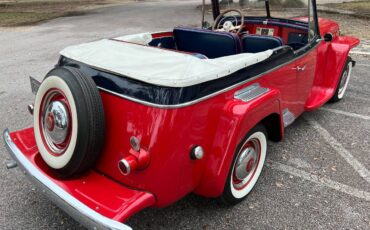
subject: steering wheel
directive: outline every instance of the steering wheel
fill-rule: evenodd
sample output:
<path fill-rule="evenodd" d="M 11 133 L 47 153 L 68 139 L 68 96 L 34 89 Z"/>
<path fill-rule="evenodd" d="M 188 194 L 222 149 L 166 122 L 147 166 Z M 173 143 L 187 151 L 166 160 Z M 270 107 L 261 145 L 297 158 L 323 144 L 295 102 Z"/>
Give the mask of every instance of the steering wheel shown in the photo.
<path fill-rule="evenodd" d="M 212 28 L 213 31 L 220 31 L 233 32 L 237 34 L 238 35 L 242 31 L 244 24 L 244 16 L 240 10 L 236 9 L 229 9 L 220 14 L 215 20 L 215 22 Z M 239 14 L 241 20 L 240 25 L 238 25 L 238 21 L 236 17 L 234 15 L 235 21 L 235 26 L 232 21 L 229 20 L 225 21 L 226 18 L 224 18 L 225 15 L 231 12 L 235 12 Z"/>

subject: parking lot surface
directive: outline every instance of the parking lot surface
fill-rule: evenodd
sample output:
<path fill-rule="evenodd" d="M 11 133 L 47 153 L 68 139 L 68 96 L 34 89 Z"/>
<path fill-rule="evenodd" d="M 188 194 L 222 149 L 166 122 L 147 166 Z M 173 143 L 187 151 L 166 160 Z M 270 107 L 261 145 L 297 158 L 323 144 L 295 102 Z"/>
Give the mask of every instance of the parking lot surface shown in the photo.
<path fill-rule="evenodd" d="M 170 207 L 162 209 L 148 209 L 132 217 L 127 224 L 136 229 L 271 229 L 370 229 L 370 76 L 370 57 L 357 55 L 353 57 L 357 62 L 348 91 L 347 97 L 340 103 L 326 105 L 318 111 L 307 113 L 286 129 L 284 142 L 278 143 L 269 143 L 267 163 L 255 188 L 245 201 L 233 207 L 226 207 L 219 204 L 214 200 L 190 195 Z M 34 97 L 30 91 L 28 76 L 33 75 L 40 81 L 57 61 L 59 51 L 66 46 L 96 40 L 101 38 L 148 31 L 156 31 L 170 28 L 176 25 L 199 25 L 200 13 L 195 7 L 199 1 L 161 2 L 130 3 L 126 5 L 102 8 L 83 16 L 60 18 L 37 26 L 29 27 L 0 29 L 0 119 L 0 130 L 7 128 L 15 130 L 32 125 L 32 117 L 28 114 L 26 106 L 33 102 Z M 82 229 L 80 225 L 43 196 L 25 177 L 19 170 L 6 170 L 5 163 L 10 159 L 1 139 L 0 144 L 0 229 Z"/>

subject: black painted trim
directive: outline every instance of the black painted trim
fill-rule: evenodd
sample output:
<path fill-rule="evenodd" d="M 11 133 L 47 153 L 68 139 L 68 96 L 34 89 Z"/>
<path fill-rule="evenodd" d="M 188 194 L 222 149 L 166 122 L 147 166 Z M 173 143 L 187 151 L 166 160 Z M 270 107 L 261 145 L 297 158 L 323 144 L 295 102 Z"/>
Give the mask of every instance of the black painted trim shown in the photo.
<path fill-rule="evenodd" d="M 185 87 L 172 87 L 160 86 L 132 79 L 126 76 L 119 76 L 119 75 L 100 70 L 82 63 L 62 56 L 59 62 L 58 66 L 71 66 L 77 68 L 85 74 L 93 78 L 98 87 L 120 94 L 150 103 L 161 105 L 174 105 L 181 104 L 196 100 L 236 84 L 254 77 L 270 70 L 285 63 L 294 58 L 294 53 L 290 47 L 284 47 L 276 52 L 268 59 L 260 63 L 242 69 L 228 76 L 214 80 L 191 86 Z"/>

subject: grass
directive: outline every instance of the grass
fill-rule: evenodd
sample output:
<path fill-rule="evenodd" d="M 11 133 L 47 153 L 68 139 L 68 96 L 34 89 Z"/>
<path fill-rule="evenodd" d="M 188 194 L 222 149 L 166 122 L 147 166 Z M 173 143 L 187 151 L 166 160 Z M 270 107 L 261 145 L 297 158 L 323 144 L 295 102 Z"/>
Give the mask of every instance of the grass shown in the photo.
<path fill-rule="evenodd" d="M 61 13 L 51 12 L 52 13 L 42 12 L 0 12 L 0 26 L 14 26 L 29 25 L 37 23 L 43 21 L 52 19 L 58 17 L 62 16 Z"/>
<path fill-rule="evenodd" d="M 34 24 L 59 17 L 66 16 L 79 15 L 84 14 L 84 10 L 92 8 L 105 4 L 113 3 L 115 2 L 111 0 L 70 0 L 66 1 L 60 0 L 0 0 L 0 27 L 19 26 L 30 25 Z"/>
<path fill-rule="evenodd" d="M 365 16 L 370 16 L 370 1 L 368 0 L 360 0 L 362 1 L 346 2 L 341 3 L 333 4 L 335 3 L 330 4 L 326 4 L 326 6 L 331 7 L 342 10 L 350 11 L 354 12 L 358 14 L 367 15 Z"/>

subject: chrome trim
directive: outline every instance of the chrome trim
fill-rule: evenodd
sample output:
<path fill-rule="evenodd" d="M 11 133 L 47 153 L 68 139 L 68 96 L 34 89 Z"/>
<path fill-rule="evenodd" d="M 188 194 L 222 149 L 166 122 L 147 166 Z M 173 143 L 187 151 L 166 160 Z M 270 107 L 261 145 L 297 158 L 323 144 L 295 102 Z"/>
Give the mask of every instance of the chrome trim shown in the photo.
<path fill-rule="evenodd" d="M 63 102 L 59 101 L 53 101 L 47 106 L 45 111 L 43 111 L 42 118 L 42 131 L 43 131 L 46 143 L 48 146 L 55 154 L 60 155 L 65 149 L 57 145 L 59 145 L 66 141 L 68 134 L 70 130 L 70 119 L 67 107 Z"/>
<path fill-rule="evenodd" d="M 253 173 L 257 166 L 258 158 L 258 151 L 260 151 L 258 148 L 258 142 L 257 144 L 253 143 L 255 145 L 252 147 L 248 147 L 242 151 L 237 160 L 236 163 L 234 170 L 234 174 L 236 178 L 240 181 L 241 181 L 242 187 L 246 183 L 242 183 L 244 181 L 248 181 L 251 177 Z M 248 165 L 251 161 L 252 163 L 252 168 L 248 170 Z M 240 187 L 239 183 L 236 187 Z M 256 150 L 255 148 L 257 148 L 257 152 Z"/>
<path fill-rule="evenodd" d="M 98 86 L 97 88 L 103 91 L 122 98 L 135 102 L 140 104 L 157 108 L 166 109 L 175 109 L 184 107 L 192 105 L 200 102 L 220 94 L 230 90 L 238 87 L 242 85 L 255 80 L 271 72 L 276 70 L 297 60 L 298 59 L 303 57 L 309 54 L 311 50 L 320 44 L 321 43 L 316 43 L 309 51 L 302 54 L 297 55 L 297 53 L 294 53 L 298 56 L 289 61 L 275 67 L 269 70 L 257 75 L 253 77 L 240 82 L 208 95 L 189 102 L 173 105 L 165 105 L 157 104 L 145 101 L 138 99 L 109 90 Z M 100 70 L 109 73 L 114 74 L 118 74 L 111 71 L 94 67 L 94 69 Z"/>
<path fill-rule="evenodd" d="M 305 63 L 303 66 L 297 66 L 291 69 L 294 70 L 295 70 L 299 72 L 304 72 L 305 71 L 307 66 L 306 65 Z"/>
<path fill-rule="evenodd" d="M 121 173 L 126 176 L 130 174 L 131 173 L 131 169 L 130 165 L 127 161 L 126 159 L 121 159 L 123 160 L 120 160 L 118 164 L 118 168 Z M 122 170 L 121 165 L 122 163 L 125 169 L 125 171 Z"/>
<path fill-rule="evenodd" d="M 260 142 L 257 138 L 253 138 L 249 140 L 248 140 L 243 144 L 243 148 L 247 143 L 252 142 L 250 143 L 254 146 L 250 146 L 244 149 L 240 150 L 237 157 L 233 167 L 233 176 L 235 176 L 237 180 L 237 181 L 232 180 L 232 186 L 237 189 L 241 189 L 246 186 L 246 185 L 251 179 L 254 175 L 258 166 L 259 160 L 261 156 L 261 146 Z M 252 163 L 252 165 L 248 164 Z"/>
<path fill-rule="evenodd" d="M 200 146 L 195 146 L 197 147 L 193 148 L 191 155 L 191 158 L 194 160 L 199 160 L 203 158 L 204 156 L 204 151 L 202 147 Z"/>
<path fill-rule="evenodd" d="M 251 85 L 238 91 L 234 94 L 234 98 L 237 99 L 247 102 L 259 97 L 260 96 L 268 92 L 271 89 L 261 87 L 259 83 L 255 83 Z"/>
<path fill-rule="evenodd" d="M 130 230 L 130 227 L 120 222 L 108 218 L 98 213 L 81 202 L 65 191 L 37 169 L 23 154 L 11 139 L 8 128 L 3 131 L 3 138 L 10 155 L 18 164 L 22 170 L 28 177 L 32 181 L 39 187 L 42 192 L 60 208 L 70 215 L 74 219 L 90 229 L 98 230 L 102 229 L 119 230 Z"/>
<path fill-rule="evenodd" d="M 289 109 L 285 109 L 284 111 L 283 109 L 283 117 L 284 127 L 286 127 L 290 125 L 295 121 L 296 117 Z"/>
<path fill-rule="evenodd" d="M 140 142 L 138 138 L 134 136 L 133 135 L 130 139 L 130 144 L 133 150 L 136 150 L 134 151 L 139 152 L 141 147 L 140 146 Z"/>
<path fill-rule="evenodd" d="M 321 39 L 321 37 L 317 35 L 313 38 L 313 40 L 304 46 L 297 50 L 294 50 L 294 54 L 299 56 L 296 57 L 302 57 L 299 55 L 297 55 L 301 52 L 307 49 L 307 53 L 306 51 L 305 53 L 300 55 L 303 55 L 309 53 L 309 51 L 310 51 L 320 44 L 321 44 L 321 41 L 318 39 Z M 312 41 L 313 41 L 317 44 L 315 44 L 311 47 L 309 46 L 311 46 L 313 42 Z M 316 41 L 315 39 L 316 37 Z"/>
<path fill-rule="evenodd" d="M 326 42 L 331 42 L 333 41 L 334 37 L 333 33 L 330 32 L 326 32 L 328 33 L 324 34 L 323 40 Z M 325 37 L 327 34 L 330 35 L 331 36 L 330 41 L 326 41 L 325 38 Z"/>

